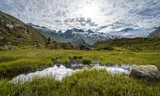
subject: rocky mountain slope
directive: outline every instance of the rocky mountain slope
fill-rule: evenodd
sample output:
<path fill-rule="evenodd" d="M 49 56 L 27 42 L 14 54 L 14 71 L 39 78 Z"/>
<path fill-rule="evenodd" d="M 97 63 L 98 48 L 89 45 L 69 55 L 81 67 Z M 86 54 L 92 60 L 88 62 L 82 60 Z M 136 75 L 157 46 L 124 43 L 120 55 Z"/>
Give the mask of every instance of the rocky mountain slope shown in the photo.
<path fill-rule="evenodd" d="M 160 37 L 160 27 L 158 27 L 155 31 L 150 34 L 149 37 Z"/>
<path fill-rule="evenodd" d="M 0 12 L 0 46 L 17 45 L 25 45 L 38 46 L 42 44 L 45 44 L 47 40 L 43 35 L 34 28 L 25 24 L 21 21 L 9 15 L 2 12 Z"/>
<path fill-rule="evenodd" d="M 72 45 L 77 46 L 81 44 L 89 46 L 91 46 L 95 43 L 100 40 L 105 40 L 121 38 L 130 38 L 143 37 L 147 37 L 149 33 L 143 32 L 142 31 L 144 30 L 140 30 L 128 29 L 117 32 L 104 33 L 96 32 L 95 32 L 89 29 L 89 30 L 78 29 L 76 28 L 71 29 L 64 31 L 66 32 L 52 30 L 48 29 L 48 28 L 37 25 L 35 25 L 31 23 L 29 24 L 27 24 L 34 27 L 42 33 L 46 38 L 50 37 L 51 39 L 56 41 L 57 42 L 62 42 L 69 43 L 69 41 Z"/>

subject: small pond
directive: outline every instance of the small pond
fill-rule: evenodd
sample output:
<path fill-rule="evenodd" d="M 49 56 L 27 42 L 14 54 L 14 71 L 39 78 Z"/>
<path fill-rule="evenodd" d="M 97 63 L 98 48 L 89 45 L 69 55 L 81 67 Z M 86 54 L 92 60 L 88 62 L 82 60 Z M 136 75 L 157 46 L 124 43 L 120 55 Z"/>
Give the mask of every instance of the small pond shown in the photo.
<path fill-rule="evenodd" d="M 88 65 L 78 64 L 54 64 L 53 66 L 45 69 L 38 70 L 35 72 L 24 74 L 22 74 L 18 76 L 11 80 L 13 81 L 10 81 L 16 83 L 20 81 L 22 82 L 26 82 L 30 81 L 37 76 L 40 77 L 46 77 L 50 76 L 51 77 L 55 77 L 56 80 L 60 81 L 67 76 L 71 76 L 72 74 L 73 73 L 78 71 L 82 71 L 83 69 L 92 70 L 94 68 L 99 69 L 97 70 L 102 69 L 103 69 L 107 70 L 110 74 L 114 75 L 115 74 L 123 74 L 121 73 L 129 74 L 130 72 L 130 66 L 128 65 L 108 65 L 92 64 Z"/>

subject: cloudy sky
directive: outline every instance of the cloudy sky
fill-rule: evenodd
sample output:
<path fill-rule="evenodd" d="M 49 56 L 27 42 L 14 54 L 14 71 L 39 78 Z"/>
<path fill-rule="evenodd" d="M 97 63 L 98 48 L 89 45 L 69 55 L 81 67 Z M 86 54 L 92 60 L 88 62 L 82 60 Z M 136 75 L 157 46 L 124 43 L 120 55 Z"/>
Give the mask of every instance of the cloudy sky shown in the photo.
<path fill-rule="evenodd" d="M 0 10 L 4 12 L 8 13 L 20 19 L 26 23 L 31 23 L 43 26 L 45 26 L 52 29 L 59 30 L 64 30 L 74 28 L 93 29 L 100 32 L 104 32 L 117 31 L 127 28 L 140 29 L 152 29 L 152 28 L 160 26 L 160 0 L 0 0 Z"/>

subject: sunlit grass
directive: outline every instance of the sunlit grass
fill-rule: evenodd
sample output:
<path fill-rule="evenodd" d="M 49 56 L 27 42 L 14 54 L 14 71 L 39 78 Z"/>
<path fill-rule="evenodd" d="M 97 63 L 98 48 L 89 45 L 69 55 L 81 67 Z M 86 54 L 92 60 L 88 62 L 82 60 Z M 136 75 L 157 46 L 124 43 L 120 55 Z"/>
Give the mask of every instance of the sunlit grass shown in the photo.
<path fill-rule="evenodd" d="M 98 62 L 101 64 L 131 64 L 129 65 L 136 64 L 142 64 L 146 65 L 150 64 L 158 66 L 160 69 L 160 53 L 150 53 L 138 52 L 134 52 L 126 51 L 128 52 L 122 51 L 89 51 L 71 50 L 49 50 L 41 49 L 37 49 L 35 50 L 30 50 L 12 51 L 0 51 L 0 73 L 1 77 L 12 77 L 18 74 L 34 70 L 41 67 L 48 67 L 52 65 L 54 61 L 56 61 L 60 64 L 68 64 L 69 62 L 69 58 L 79 58 L 81 59 L 83 63 L 88 64 L 92 63 L 92 60 L 94 60 L 94 58 L 98 58 L 99 60 Z"/>
<path fill-rule="evenodd" d="M 160 69 L 160 52 L 141 52 L 119 51 L 91 51 L 69 50 L 55 50 L 35 49 L 31 50 L 7 51 L 0 51 L 0 77 L 1 75 L 0 84 L 0 96 L 8 96 L 6 95 L 15 96 L 71 96 L 159 96 L 160 86 L 160 82 L 153 82 L 152 84 L 148 84 L 146 81 L 133 79 L 125 75 L 117 75 L 113 76 L 109 74 L 105 71 L 100 71 L 94 70 L 90 71 L 86 70 L 75 73 L 71 76 L 67 77 L 63 80 L 61 82 L 57 81 L 53 78 L 40 78 L 42 79 L 35 78 L 32 82 L 24 83 L 20 83 L 15 85 L 7 82 L 12 78 L 20 74 L 25 72 L 34 71 L 39 68 L 43 68 L 51 66 L 54 61 L 60 64 L 65 64 L 69 63 L 69 59 L 72 58 L 77 59 L 81 59 L 83 63 L 88 64 L 92 63 L 96 57 L 100 64 L 131 64 L 129 65 L 136 64 L 150 64 L 158 66 Z"/>
<path fill-rule="evenodd" d="M 8 83 L 8 80 L 4 79 L 0 81 L 0 92 L 2 96 L 9 96 L 7 95 L 16 96 L 67 96 L 116 96 L 158 96 L 160 95 L 159 90 L 160 92 L 160 83 L 156 82 L 149 85 L 146 81 L 142 80 L 137 80 L 130 78 L 129 78 L 125 75 L 115 75 L 113 76 L 109 74 L 104 70 L 99 71 L 95 70 L 85 70 L 73 74 L 72 76 L 67 77 L 61 81 L 57 81 L 53 78 L 45 78 L 37 79 L 35 78 L 32 82 L 14 84 Z"/>

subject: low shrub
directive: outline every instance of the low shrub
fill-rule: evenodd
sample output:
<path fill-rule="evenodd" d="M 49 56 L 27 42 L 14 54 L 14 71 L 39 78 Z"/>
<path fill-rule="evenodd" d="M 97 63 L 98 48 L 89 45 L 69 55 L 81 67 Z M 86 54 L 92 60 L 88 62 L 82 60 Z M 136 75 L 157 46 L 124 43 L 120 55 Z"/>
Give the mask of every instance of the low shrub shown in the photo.
<path fill-rule="evenodd" d="M 82 63 L 85 64 L 91 64 L 92 62 L 92 58 L 87 57 L 83 57 L 85 58 L 82 58 Z"/>

